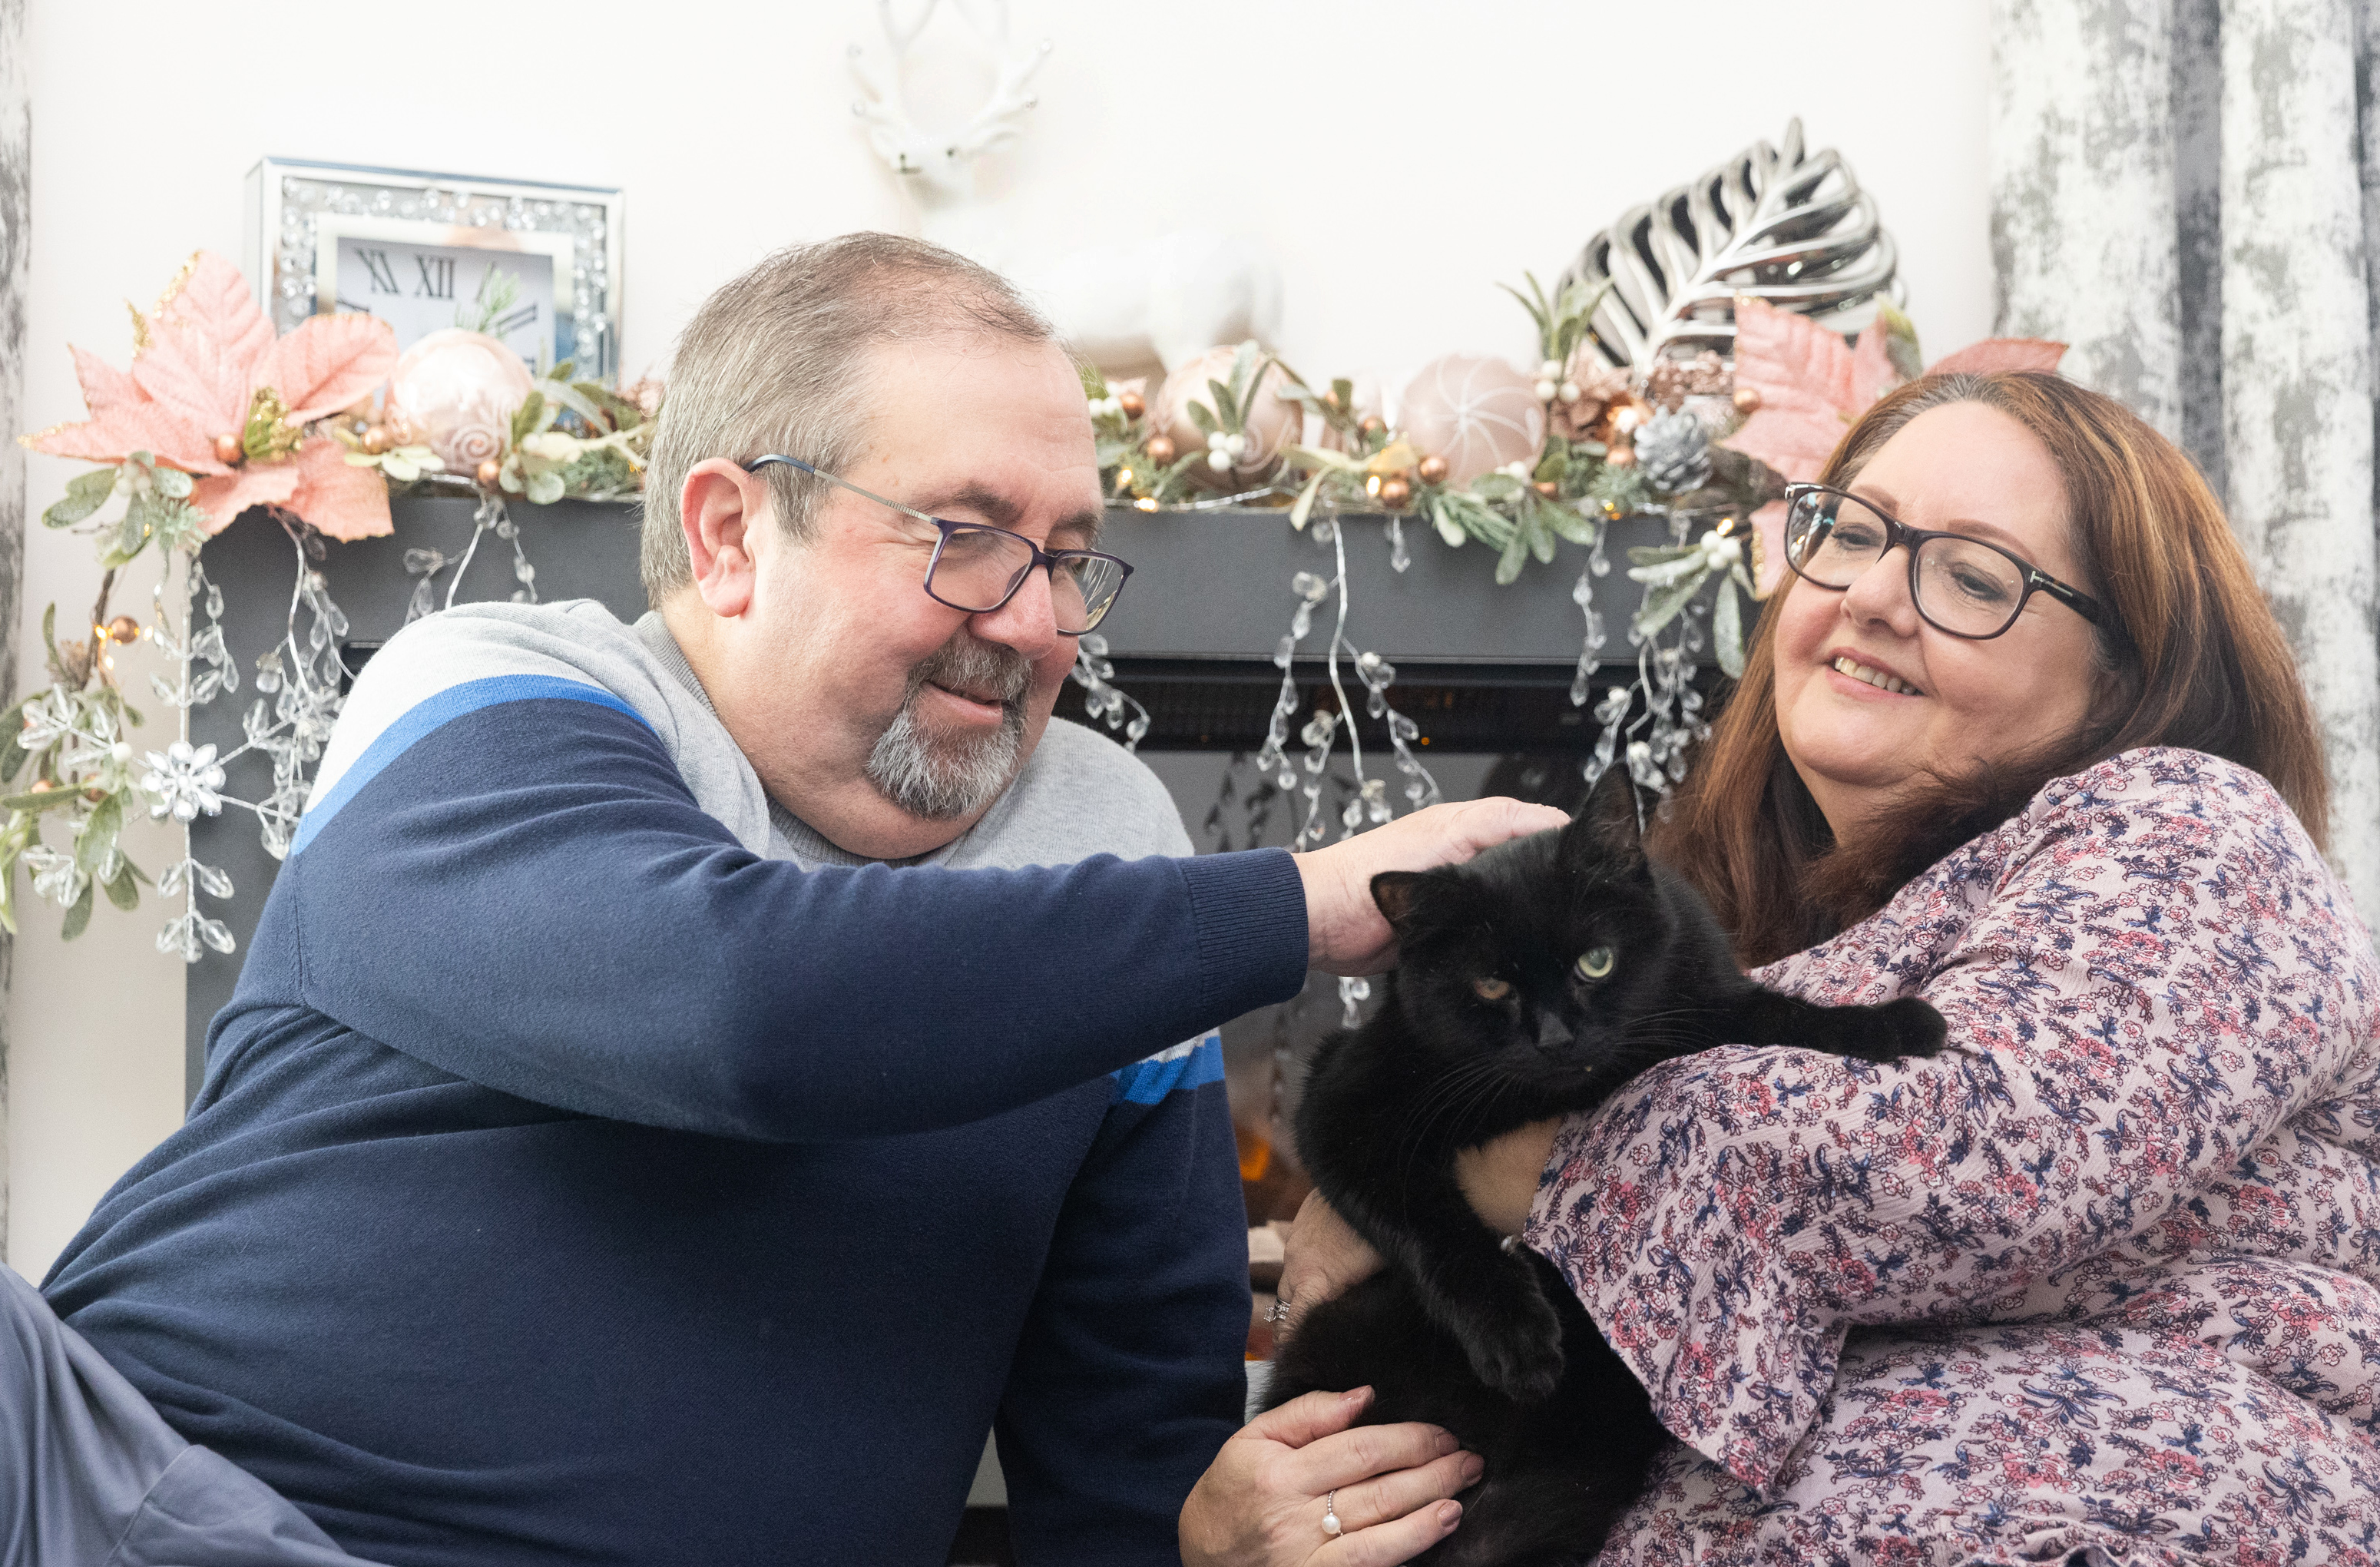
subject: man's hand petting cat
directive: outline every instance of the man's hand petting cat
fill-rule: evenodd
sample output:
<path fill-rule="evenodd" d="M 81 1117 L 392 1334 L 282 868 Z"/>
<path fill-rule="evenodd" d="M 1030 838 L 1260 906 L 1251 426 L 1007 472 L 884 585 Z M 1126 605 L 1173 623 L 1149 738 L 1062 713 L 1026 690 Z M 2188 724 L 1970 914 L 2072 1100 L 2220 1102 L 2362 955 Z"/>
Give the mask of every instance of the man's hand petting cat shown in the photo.
<path fill-rule="evenodd" d="M 1372 895 L 1372 877 L 1390 870 L 1420 870 L 1469 860 L 1484 849 L 1517 837 L 1565 825 L 1569 817 L 1555 808 L 1500 797 L 1431 807 L 1331 845 L 1295 856 L 1304 882 L 1309 918 L 1309 966 L 1342 977 L 1383 973 L 1394 961 L 1394 935 Z"/>
<path fill-rule="evenodd" d="M 1462 1506 L 1451 1498 L 1477 1480 L 1485 1467 L 1479 1456 L 1460 1451 L 1451 1433 L 1420 1422 L 1351 1427 L 1371 1400 L 1369 1388 L 1342 1392 L 1313 1391 L 1258 1416 L 1229 1439 L 1192 1492 L 1178 1519 L 1178 1541 L 1184 1567 L 1389 1567 L 1407 1561 L 1451 1534 L 1462 1517 Z M 1341 1525 L 1335 1536 L 1323 1522 L 1327 1513 Z"/>

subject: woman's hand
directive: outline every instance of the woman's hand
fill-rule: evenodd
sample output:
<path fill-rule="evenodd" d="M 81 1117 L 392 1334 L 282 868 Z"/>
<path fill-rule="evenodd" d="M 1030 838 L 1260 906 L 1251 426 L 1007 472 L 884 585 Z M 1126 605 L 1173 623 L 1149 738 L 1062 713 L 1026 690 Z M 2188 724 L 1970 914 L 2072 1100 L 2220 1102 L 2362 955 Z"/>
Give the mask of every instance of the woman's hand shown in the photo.
<path fill-rule="evenodd" d="M 1309 1192 L 1302 1204 L 1285 1245 L 1283 1266 L 1278 1292 L 1284 1332 L 1293 1328 L 1296 1318 L 1312 1306 L 1332 1297 L 1381 1269 L 1384 1259 L 1316 1192 Z"/>
<path fill-rule="evenodd" d="M 1499 1234 L 1512 1236 L 1520 1234 L 1562 1124 L 1560 1117 L 1530 1124 L 1455 1156 L 1455 1173 L 1458 1185 L 1481 1221 Z M 1302 1211 L 1298 1221 L 1302 1229 L 1305 1218 Z"/>
<path fill-rule="evenodd" d="M 1192 1492 L 1179 1518 L 1178 1539 L 1184 1567 L 1387 1567 L 1406 1561 L 1452 1532 L 1463 1512 L 1453 1495 L 1479 1479 L 1483 1460 L 1458 1450 L 1453 1436 L 1438 1427 L 1415 1423 L 1350 1427 L 1373 1396 L 1366 1387 L 1343 1393 L 1312 1391 L 1259 1416 L 1229 1439 Z M 1324 1525 L 1325 1513 L 1334 1513 L 1342 1531 L 1334 1537 Z"/>

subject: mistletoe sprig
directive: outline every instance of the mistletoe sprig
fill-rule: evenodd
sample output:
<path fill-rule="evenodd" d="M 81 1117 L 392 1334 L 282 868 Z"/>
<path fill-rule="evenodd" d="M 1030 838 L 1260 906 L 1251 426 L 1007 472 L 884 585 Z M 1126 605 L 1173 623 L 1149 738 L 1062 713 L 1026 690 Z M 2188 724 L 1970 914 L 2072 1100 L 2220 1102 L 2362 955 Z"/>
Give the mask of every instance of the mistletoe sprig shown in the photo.
<path fill-rule="evenodd" d="M 1144 510 L 1191 503 L 1202 476 L 1229 476 L 1257 449 L 1248 424 L 1266 375 L 1278 362 L 1251 342 L 1240 346 L 1226 378 L 1208 380 L 1206 399 L 1187 398 L 1184 412 L 1204 439 L 1201 445 L 1180 451 L 1172 436 L 1154 427 L 1145 397 L 1138 391 L 1111 389 L 1101 371 L 1086 361 L 1080 370 L 1094 430 L 1097 457 L 1108 494 Z M 1232 503 L 1268 498 L 1273 492 L 1270 483 L 1259 483 L 1254 491 L 1226 497 Z M 1221 504 L 1210 496 L 1204 504 Z"/>
<path fill-rule="evenodd" d="M 1718 583 L 1711 622 L 1714 652 L 1724 674 L 1739 679 L 1744 671 L 1742 598 L 1756 598 L 1754 580 L 1746 569 L 1742 520 L 1730 514 L 1693 543 L 1664 547 L 1636 547 L 1628 552 L 1633 565 L 1626 575 L 1647 589 L 1642 604 L 1631 626 L 1635 640 L 1649 643 L 1712 582 Z"/>
<path fill-rule="evenodd" d="M 605 500 L 638 492 L 655 422 L 641 406 L 594 381 L 572 381 L 573 362 L 565 360 L 535 383 L 529 395 L 511 419 L 509 448 L 501 462 L 498 482 L 504 490 L 536 504 L 551 504 L 568 496 Z"/>

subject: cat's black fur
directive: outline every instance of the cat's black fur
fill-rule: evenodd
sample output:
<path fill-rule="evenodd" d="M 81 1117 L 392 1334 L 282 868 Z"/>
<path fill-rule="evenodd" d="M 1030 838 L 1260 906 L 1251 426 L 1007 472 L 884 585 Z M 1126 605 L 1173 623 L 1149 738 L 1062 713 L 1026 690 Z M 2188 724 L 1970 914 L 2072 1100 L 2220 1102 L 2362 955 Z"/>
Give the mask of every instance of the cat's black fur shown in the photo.
<path fill-rule="evenodd" d="M 1444 1427 L 1487 1463 L 1455 1533 L 1419 1560 L 1449 1567 L 1585 1563 L 1643 1486 L 1646 1464 L 1665 1438 L 1644 1392 L 1550 1264 L 1524 1248 L 1509 1249 L 1474 1213 L 1455 1183 L 1454 1156 L 1531 1122 L 1595 1107 L 1645 1066 L 1726 1042 L 1786 1044 L 1876 1062 L 1934 1054 L 1946 1038 L 1941 1016 L 1915 997 L 1876 1006 L 1825 1008 L 1774 993 L 1742 977 L 1707 905 L 1680 878 L 1646 857 L 1625 769 L 1614 767 L 1568 828 L 1510 842 L 1454 869 L 1377 876 L 1373 894 L 1397 930 L 1402 957 L 1378 1013 L 1360 1028 L 1328 1039 L 1316 1058 L 1296 1122 L 1298 1149 L 1321 1195 L 1388 1260 L 1383 1271 L 1304 1314 L 1276 1359 L 1270 1406 L 1314 1389 L 1375 1388 L 1366 1422 L 1428 1421 Z M 1609 974 L 1589 979 L 1578 966 L 1608 948 Z M 1477 994 L 1481 979 L 1511 987 L 1501 1000 Z"/>

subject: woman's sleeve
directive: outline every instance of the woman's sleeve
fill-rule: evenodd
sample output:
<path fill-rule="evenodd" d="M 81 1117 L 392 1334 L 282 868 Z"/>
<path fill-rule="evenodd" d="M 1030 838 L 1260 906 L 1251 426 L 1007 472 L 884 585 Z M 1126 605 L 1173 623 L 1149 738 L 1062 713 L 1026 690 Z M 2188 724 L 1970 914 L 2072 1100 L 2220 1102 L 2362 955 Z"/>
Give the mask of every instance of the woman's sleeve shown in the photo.
<path fill-rule="evenodd" d="M 1560 1268 L 1672 1432 L 1750 1485 L 1768 1482 L 1814 1418 L 1851 1325 L 1932 1318 L 1985 1319 L 2012 1309 L 2032 1281 L 2148 1228 L 2297 1111 L 2334 1089 L 2373 1032 L 2370 943 L 2319 856 L 2270 786 L 2253 773 L 2192 752 L 2135 751 L 2049 787 L 2019 819 L 1945 859 L 1867 923 L 1761 976 L 1777 987 L 1821 1002 L 1873 1002 L 1916 990 L 1946 1014 L 1951 1049 L 1936 1059 L 1879 1067 L 1791 1049 L 1730 1047 L 1657 1066 L 1597 1111 L 1564 1126 L 1524 1236 Z"/>

